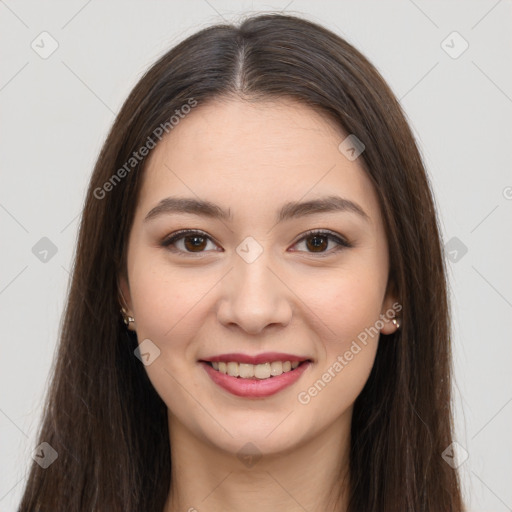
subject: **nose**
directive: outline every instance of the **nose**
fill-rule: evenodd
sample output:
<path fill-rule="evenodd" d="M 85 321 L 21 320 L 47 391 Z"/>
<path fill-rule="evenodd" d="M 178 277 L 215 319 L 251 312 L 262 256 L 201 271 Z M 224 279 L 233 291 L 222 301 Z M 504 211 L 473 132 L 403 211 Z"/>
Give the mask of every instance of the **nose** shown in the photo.
<path fill-rule="evenodd" d="M 265 255 L 265 250 L 256 261 L 248 263 L 237 255 L 234 256 L 234 268 L 222 281 L 222 294 L 217 312 L 218 321 L 229 328 L 235 325 L 249 334 L 259 334 L 268 326 L 281 327 L 288 325 L 292 317 L 292 302 L 293 294 L 283 278 L 278 271 L 272 269 L 269 260 Z"/>

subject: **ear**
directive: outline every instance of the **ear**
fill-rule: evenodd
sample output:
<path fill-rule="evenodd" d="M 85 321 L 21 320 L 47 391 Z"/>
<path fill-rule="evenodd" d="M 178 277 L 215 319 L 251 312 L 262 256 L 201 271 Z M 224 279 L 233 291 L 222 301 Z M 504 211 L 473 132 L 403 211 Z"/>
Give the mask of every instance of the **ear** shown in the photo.
<path fill-rule="evenodd" d="M 383 303 L 380 317 L 384 324 L 380 332 L 386 335 L 392 334 L 398 330 L 398 327 L 391 321 L 395 318 L 400 322 L 402 308 L 402 304 L 398 299 L 398 295 L 394 283 L 390 281 L 388 285 L 385 297 Z"/>
<path fill-rule="evenodd" d="M 132 317 L 134 316 L 133 312 L 132 305 L 130 290 L 127 277 L 123 271 L 118 277 L 118 299 L 120 308 L 124 308 L 127 315 Z M 135 331 L 134 324 L 135 323 L 131 322 L 127 326 L 129 330 Z"/>
<path fill-rule="evenodd" d="M 118 284 L 118 292 L 120 305 L 124 307 L 128 312 L 131 312 L 131 298 L 129 286 L 127 278 L 124 272 L 119 274 L 117 282 Z"/>

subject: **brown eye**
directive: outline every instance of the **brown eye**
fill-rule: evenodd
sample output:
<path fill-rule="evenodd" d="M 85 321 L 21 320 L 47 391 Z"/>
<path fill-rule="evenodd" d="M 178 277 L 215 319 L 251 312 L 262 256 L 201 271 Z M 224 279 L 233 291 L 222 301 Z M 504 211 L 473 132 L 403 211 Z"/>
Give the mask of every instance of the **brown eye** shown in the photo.
<path fill-rule="evenodd" d="M 207 243 L 206 237 L 194 235 L 191 236 L 183 237 L 184 245 L 186 249 L 192 252 L 199 252 L 205 248 Z"/>
<path fill-rule="evenodd" d="M 309 253 L 322 255 L 328 255 L 353 246 L 342 236 L 329 231 L 309 231 L 294 245 L 296 246 L 304 243 L 305 247 L 305 251 L 298 251 Z M 329 249 L 330 242 L 333 242 L 334 246 L 332 249 Z"/>
<path fill-rule="evenodd" d="M 328 244 L 328 237 L 325 235 L 315 235 L 307 238 L 306 246 L 313 252 L 323 252 L 327 248 Z"/>
<path fill-rule="evenodd" d="M 192 254 L 194 253 L 199 254 L 207 251 L 208 243 L 210 243 L 215 247 L 214 243 L 209 236 L 201 232 L 193 230 L 183 230 L 185 231 L 180 231 L 169 236 L 161 242 L 160 246 L 168 248 L 173 252 L 187 254 Z"/>

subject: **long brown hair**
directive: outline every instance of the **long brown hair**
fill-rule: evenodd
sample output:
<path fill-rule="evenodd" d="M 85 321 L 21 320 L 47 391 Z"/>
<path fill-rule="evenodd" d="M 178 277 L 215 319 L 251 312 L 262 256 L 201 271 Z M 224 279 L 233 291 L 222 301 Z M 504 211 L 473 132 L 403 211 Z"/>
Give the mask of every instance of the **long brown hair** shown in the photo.
<path fill-rule="evenodd" d="M 402 328 L 379 345 L 372 373 L 354 405 L 350 449 L 350 512 L 461 512 L 463 508 L 458 474 L 440 455 L 452 442 L 450 325 L 443 254 L 430 185 L 414 139 L 398 102 L 378 71 L 348 42 L 317 24 L 294 16 L 267 14 L 247 18 L 239 26 L 219 25 L 201 30 L 166 53 L 144 75 L 121 108 L 99 156 L 87 192 L 58 351 L 38 439 L 49 444 L 58 452 L 58 459 L 45 469 L 33 462 L 18 512 L 49 511 L 83 511 L 134 512 L 163 510 L 172 477 L 166 406 L 151 384 L 142 364 L 134 355 L 137 337 L 123 325 L 119 309 L 117 277 L 125 271 L 126 248 L 146 159 L 142 157 L 133 168 L 125 166 L 135 152 L 155 138 L 156 129 L 168 122 L 170 116 L 193 98 L 199 106 L 212 99 L 233 96 L 249 100 L 294 98 L 334 118 L 344 132 L 355 135 L 366 145 L 361 159 L 378 195 L 390 251 L 390 280 L 402 305 Z"/>

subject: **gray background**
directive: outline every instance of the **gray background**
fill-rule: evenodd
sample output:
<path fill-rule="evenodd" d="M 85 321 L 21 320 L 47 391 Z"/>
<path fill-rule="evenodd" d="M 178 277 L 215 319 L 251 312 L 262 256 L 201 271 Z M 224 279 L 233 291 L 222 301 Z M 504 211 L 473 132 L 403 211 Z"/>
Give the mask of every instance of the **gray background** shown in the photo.
<path fill-rule="evenodd" d="M 510 222 L 512 217 L 511 134 L 511 1 L 435 2 L 405 0 L 390 2 L 334 2 L 276 1 L 272 3 L 197 0 L 181 3 L 146 1 L 85 1 L 48 2 L 0 0 L 1 67 L 0 94 L 2 122 L 0 126 L 1 161 L 0 214 L 1 238 L 0 282 L 1 342 L 0 373 L 0 511 L 14 511 L 20 498 L 42 408 L 42 401 L 51 370 L 86 185 L 102 143 L 121 104 L 146 68 L 170 47 L 204 26 L 223 20 L 236 21 L 243 13 L 278 10 L 305 16 L 335 31 L 361 50 L 379 69 L 401 102 L 416 135 L 433 183 L 448 252 L 454 324 L 456 440 L 470 455 L 460 468 L 470 511 L 512 511 L 512 442 L 511 313 L 512 303 Z M 47 237 L 58 252 L 42 252 L 48 245 Z M 52 44 L 59 47 L 44 59 Z"/>

